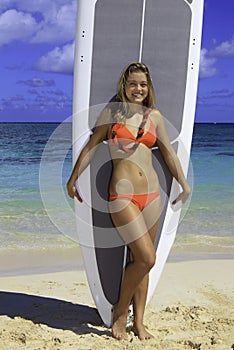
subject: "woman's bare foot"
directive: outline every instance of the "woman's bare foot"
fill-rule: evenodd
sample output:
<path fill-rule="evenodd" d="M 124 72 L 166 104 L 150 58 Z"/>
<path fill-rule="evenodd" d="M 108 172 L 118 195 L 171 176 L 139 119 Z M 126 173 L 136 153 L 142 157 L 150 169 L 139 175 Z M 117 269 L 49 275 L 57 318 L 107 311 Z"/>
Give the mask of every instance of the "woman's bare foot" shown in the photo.
<path fill-rule="evenodd" d="M 112 337 L 118 340 L 128 340 L 128 338 L 126 330 L 126 322 L 127 316 L 125 313 L 121 313 L 118 311 L 118 307 L 116 304 L 113 308 L 113 315 L 112 332 Z"/>
<path fill-rule="evenodd" d="M 155 337 L 147 331 L 146 330 L 144 325 L 138 325 L 134 324 L 132 328 L 132 332 L 141 340 L 147 340 L 152 339 Z"/>

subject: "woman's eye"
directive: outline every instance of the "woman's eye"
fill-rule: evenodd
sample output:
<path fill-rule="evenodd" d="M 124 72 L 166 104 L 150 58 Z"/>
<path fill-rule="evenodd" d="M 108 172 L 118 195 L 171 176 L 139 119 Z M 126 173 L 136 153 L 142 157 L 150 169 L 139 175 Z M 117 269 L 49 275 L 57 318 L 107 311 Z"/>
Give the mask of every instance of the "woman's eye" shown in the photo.
<path fill-rule="evenodd" d="M 138 84 L 137 84 L 133 82 L 129 83 L 128 82 L 128 86 L 131 88 L 134 88 L 138 86 Z M 142 88 L 146 88 L 147 86 L 147 84 L 145 83 L 143 83 L 139 85 L 142 87 Z"/>

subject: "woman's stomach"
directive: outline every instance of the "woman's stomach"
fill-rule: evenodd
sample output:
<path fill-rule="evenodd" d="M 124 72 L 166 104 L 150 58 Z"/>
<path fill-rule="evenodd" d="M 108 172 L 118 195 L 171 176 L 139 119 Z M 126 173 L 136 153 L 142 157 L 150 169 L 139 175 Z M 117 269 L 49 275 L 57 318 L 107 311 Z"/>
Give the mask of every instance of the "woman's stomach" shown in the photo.
<path fill-rule="evenodd" d="M 159 184 L 158 177 L 152 165 L 153 164 L 147 164 L 143 161 L 144 165 L 133 162 L 128 159 L 122 159 L 113 162 L 113 170 L 110 185 L 109 191 L 111 195 L 122 194 L 141 194 L 150 193 L 154 192 L 159 191 Z"/>

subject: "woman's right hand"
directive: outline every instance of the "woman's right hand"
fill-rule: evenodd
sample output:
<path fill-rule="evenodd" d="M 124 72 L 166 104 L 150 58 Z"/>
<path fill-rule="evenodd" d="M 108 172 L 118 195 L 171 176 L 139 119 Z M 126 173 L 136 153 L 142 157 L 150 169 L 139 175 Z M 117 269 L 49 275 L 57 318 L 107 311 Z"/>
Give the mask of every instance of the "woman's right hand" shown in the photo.
<path fill-rule="evenodd" d="M 75 196 L 78 200 L 78 201 L 82 203 L 83 201 L 77 190 L 75 186 L 75 182 L 74 184 L 70 179 L 67 183 L 67 191 L 70 198 L 74 199 Z"/>

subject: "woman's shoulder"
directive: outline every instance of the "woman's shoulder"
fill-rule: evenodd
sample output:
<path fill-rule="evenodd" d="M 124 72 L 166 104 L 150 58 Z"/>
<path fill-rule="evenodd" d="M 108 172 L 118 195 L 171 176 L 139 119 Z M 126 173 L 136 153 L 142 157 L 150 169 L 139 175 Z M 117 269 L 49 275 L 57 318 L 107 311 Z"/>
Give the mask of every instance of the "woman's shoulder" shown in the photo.
<path fill-rule="evenodd" d="M 155 125 L 156 127 L 162 118 L 163 118 L 161 112 L 157 109 L 155 108 L 151 110 L 149 115 L 150 117 L 150 118 Z"/>
<path fill-rule="evenodd" d="M 103 109 L 99 116 L 97 120 L 97 126 L 105 126 L 109 125 L 112 121 L 112 116 L 111 109 L 108 107 L 107 107 Z"/>
<path fill-rule="evenodd" d="M 105 107 L 99 115 L 97 119 L 95 129 L 94 129 L 96 134 L 101 136 L 103 140 L 107 140 L 109 137 L 112 125 L 113 125 L 113 121 L 111 109 L 107 107 Z"/>

